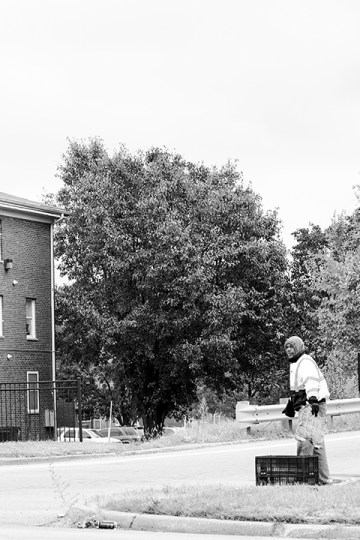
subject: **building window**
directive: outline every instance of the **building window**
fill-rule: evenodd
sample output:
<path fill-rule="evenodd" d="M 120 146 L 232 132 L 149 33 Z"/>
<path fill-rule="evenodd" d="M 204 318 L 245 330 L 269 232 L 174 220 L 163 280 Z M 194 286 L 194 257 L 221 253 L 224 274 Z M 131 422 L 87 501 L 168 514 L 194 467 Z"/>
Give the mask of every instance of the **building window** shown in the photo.
<path fill-rule="evenodd" d="M 35 300 L 31 299 L 26 299 L 26 335 L 27 339 L 35 339 L 36 337 L 35 316 Z"/>
<path fill-rule="evenodd" d="M 27 373 L 27 410 L 29 414 L 39 413 L 39 371 L 32 371 Z"/>
<path fill-rule="evenodd" d="M 3 335 L 3 298 L 4 297 L 0 296 L 0 337 L 4 336 Z"/>

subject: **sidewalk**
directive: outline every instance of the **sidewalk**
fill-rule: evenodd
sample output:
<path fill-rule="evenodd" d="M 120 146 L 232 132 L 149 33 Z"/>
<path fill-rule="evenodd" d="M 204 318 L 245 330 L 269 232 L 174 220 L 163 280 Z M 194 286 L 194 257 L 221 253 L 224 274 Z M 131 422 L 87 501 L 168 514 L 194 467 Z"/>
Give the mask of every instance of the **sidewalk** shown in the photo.
<path fill-rule="evenodd" d="M 314 539 L 355 540 L 360 540 L 360 526 L 341 525 L 291 524 L 268 522 L 234 521 L 200 518 L 181 517 L 118 512 L 86 507 L 82 507 L 81 511 L 96 517 L 96 519 L 116 522 L 116 528 L 140 531 L 197 534 L 206 534 L 269 537 Z"/>

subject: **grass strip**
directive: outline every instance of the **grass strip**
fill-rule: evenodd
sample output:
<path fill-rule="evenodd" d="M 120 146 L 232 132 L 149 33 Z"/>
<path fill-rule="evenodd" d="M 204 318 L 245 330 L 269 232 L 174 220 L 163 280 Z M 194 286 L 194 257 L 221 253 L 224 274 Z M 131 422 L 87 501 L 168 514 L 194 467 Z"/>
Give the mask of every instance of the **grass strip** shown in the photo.
<path fill-rule="evenodd" d="M 295 485 L 244 487 L 239 488 L 220 485 L 189 485 L 178 487 L 164 487 L 160 489 L 153 489 L 130 491 L 102 498 L 97 498 L 97 504 L 102 509 L 125 512 L 221 519 L 226 520 L 280 522 L 290 523 L 323 524 L 337 523 L 344 524 L 360 524 L 360 481 L 328 486 L 312 486 L 299 484 Z"/>
<path fill-rule="evenodd" d="M 257 429 L 253 435 L 249 435 L 243 427 L 234 421 L 228 421 L 219 425 L 205 424 L 177 432 L 173 435 L 161 437 L 140 443 L 123 444 L 119 443 L 107 443 L 75 442 L 71 441 L 63 442 L 49 440 L 45 441 L 20 441 L 14 442 L 10 441 L 1 443 L 0 448 L 0 459 L 17 458 L 43 457 L 101 453 L 106 454 L 120 454 L 130 451 L 147 450 L 193 444 L 237 442 L 255 440 L 260 438 L 275 439 L 287 437 L 291 437 L 291 433 L 277 430 L 275 425 L 269 429 L 263 425 L 261 430 Z"/>
<path fill-rule="evenodd" d="M 140 443 L 127 444 L 115 443 L 97 443 L 83 442 L 33 441 L 3 442 L 0 445 L 0 460 L 11 458 L 26 458 L 60 456 L 102 454 L 121 454 L 129 451 L 148 450 L 167 447 L 175 447 L 181 445 L 216 443 L 232 443 L 254 441 L 261 439 L 273 440 L 293 437 L 292 433 L 283 427 L 282 422 L 270 422 L 252 426 L 250 433 L 240 424 L 232 420 L 226 420 L 219 423 L 204 423 L 200 422 L 194 423 L 170 436 L 165 436 Z M 331 426 L 331 432 L 359 430 L 359 412 L 342 417 L 335 418 Z"/>

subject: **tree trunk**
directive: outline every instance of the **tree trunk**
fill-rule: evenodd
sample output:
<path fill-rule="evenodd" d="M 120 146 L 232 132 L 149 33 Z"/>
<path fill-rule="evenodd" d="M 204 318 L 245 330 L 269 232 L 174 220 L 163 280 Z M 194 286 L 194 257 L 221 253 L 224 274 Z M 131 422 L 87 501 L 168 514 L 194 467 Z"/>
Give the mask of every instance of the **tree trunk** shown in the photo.
<path fill-rule="evenodd" d="M 145 437 L 149 438 L 153 438 L 162 434 L 162 430 L 163 430 L 166 413 L 164 410 L 158 410 L 153 412 L 149 412 L 142 415 L 142 419 L 144 428 Z"/>

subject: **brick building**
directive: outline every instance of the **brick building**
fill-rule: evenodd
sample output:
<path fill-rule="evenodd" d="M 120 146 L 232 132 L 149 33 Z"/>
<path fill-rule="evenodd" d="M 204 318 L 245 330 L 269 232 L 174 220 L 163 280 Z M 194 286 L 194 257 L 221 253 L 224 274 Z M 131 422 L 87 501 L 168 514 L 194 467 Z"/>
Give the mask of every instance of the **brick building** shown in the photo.
<path fill-rule="evenodd" d="M 62 217 L 62 210 L 0 192 L 0 441 L 11 437 L 6 434 L 10 427 L 17 430 L 17 438 L 28 438 L 30 428 L 37 433 L 36 438 L 44 438 L 44 430 L 51 436 L 49 419 L 54 410 L 54 392 L 40 392 L 39 381 L 50 381 L 55 379 L 54 309 L 53 296 L 54 290 L 53 223 Z M 11 384 L 24 390 L 17 395 L 11 389 Z"/>

